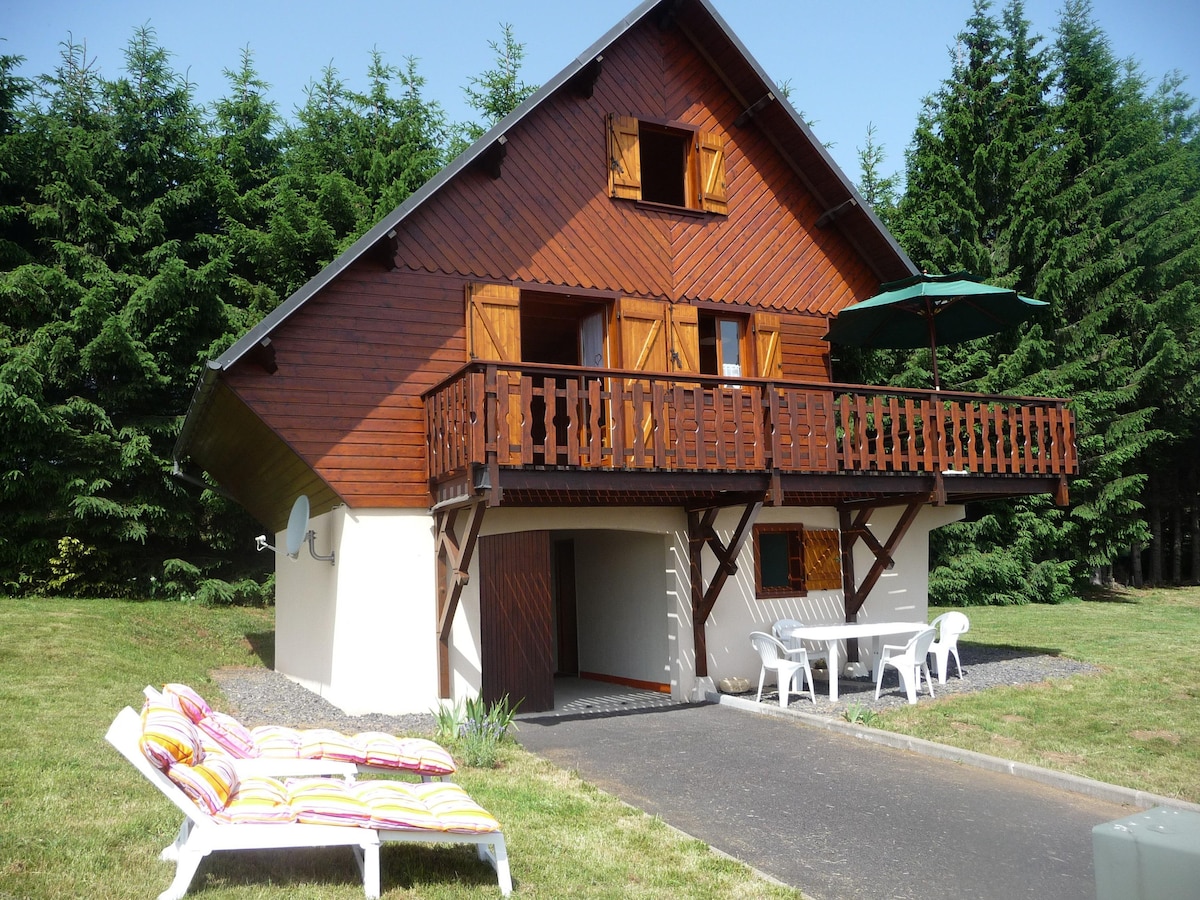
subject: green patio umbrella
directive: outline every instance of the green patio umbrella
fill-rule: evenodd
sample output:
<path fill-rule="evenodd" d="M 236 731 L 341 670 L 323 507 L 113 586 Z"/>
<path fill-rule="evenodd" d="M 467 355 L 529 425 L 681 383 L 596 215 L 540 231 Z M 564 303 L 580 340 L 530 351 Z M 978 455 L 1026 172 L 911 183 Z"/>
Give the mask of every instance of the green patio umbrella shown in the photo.
<path fill-rule="evenodd" d="M 1021 296 L 1015 290 L 984 284 L 963 272 L 943 276 L 917 275 L 903 280 L 882 284 L 882 293 L 842 310 L 831 323 L 825 340 L 850 346 L 907 349 L 929 345 L 932 353 L 934 388 L 941 389 L 937 361 L 937 345 L 958 343 L 996 333 L 1021 323 L 1048 303 Z"/>

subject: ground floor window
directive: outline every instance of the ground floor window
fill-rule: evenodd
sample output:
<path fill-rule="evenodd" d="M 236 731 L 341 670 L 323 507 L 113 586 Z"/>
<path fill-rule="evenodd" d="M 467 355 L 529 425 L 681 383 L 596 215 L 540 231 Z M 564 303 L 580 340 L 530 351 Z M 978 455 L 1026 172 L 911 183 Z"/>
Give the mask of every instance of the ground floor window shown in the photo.
<path fill-rule="evenodd" d="M 840 545 L 839 531 L 832 529 L 807 529 L 801 524 L 770 524 L 754 526 L 754 552 L 756 597 L 763 598 L 804 595 L 811 590 L 835 590 L 842 587 Z"/>

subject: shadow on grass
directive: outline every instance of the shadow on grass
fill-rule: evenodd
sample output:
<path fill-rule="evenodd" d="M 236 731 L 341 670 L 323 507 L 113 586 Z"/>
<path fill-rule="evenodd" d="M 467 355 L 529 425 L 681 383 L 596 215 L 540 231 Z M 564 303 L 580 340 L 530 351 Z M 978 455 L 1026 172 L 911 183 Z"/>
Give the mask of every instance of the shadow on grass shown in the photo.
<path fill-rule="evenodd" d="M 249 633 L 244 636 L 250 645 L 252 651 L 259 659 L 266 668 L 273 670 L 275 666 L 275 630 L 265 632 Z"/>
<path fill-rule="evenodd" d="M 1140 601 L 1138 595 L 1121 588 L 1107 588 L 1094 586 L 1081 591 L 1081 598 L 1084 602 L 1111 603 L 1134 605 Z"/>
<path fill-rule="evenodd" d="M 324 848 L 314 847 L 290 850 L 253 850 L 214 854 L 205 860 L 192 883 L 192 891 L 199 896 L 209 889 L 244 887 L 256 891 L 273 887 L 305 892 L 304 896 L 316 896 L 353 887 L 361 897 L 362 879 L 348 847 Z M 451 888 L 454 884 L 472 888 L 495 887 L 496 874 L 470 847 L 411 844 L 391 844 L 380 848 L 380 878 L 382 891 L 409 891 L 423 883 Z"/>

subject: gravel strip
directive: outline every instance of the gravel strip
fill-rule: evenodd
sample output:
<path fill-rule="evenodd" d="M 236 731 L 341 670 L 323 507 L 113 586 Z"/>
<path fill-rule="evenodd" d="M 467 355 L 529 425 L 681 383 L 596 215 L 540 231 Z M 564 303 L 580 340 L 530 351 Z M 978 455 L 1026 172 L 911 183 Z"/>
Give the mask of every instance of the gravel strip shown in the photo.
<path fill-rule="evenodd" d="M 223 668 L 211 673 L 232 707 L 230 711 L 248 727 L 273 724 L 302 728 L 330 727 L 348 734 L 375 730 L 402 735 L 433 735 L 436 721 L 432 713 L 395 716 L 375 715 L 349 716 L 323 698 L 274 671 L 258 668 Z M 974 645 L 960 641 L 959 650 L 963 665 L 963 679 L 959 678 L 952 658 L 946 685 L 933 682 L 936 698 L 976 692 L 994 687 L 1041 683 L 1048 679 L 1099 672 L 1098 666 L 1048 654 L 1031 654 L 1026 650 Z M 880 699 L 874 700 L 875 682 L 868 678 L 839 678 L 839 700 L 832 704 L 828 698 L 828 682 L 823 669 L 815 671 L 816 703 L 805 696 L 792 695 L 788 708 L 838 718 L 850 707 L 879 711 L 902 707 L 907 701 L 894 669 L 886 670 Z M 772 685 L 764 691 L 763 702 L 777 703 L 778 694 Z M 753 679 L 752 689 L 737 696 L 754 698 L 757 677 Z M 923 686 L 920 696 L 922 703 L 930 702 Z"/>
<path fill-rule="evenodd" d="M 962 663 L 962 678 L 958 678 L 958 670 L 951 656 L 946 683 L 940 685 L 934 675 L 934 693 L 936 698 L 972 693 L 996 687 L 1035 684 L 1051 679 L 1098 672 L 1099 667 L 1072 659 L 1048 654 L 1032 654 L 1025 649 L 975 645 L 960 641 L 958 648 Z M 877 712 L 907 706 L 907 699 L 894 668 L 888 667 L 885 672 L 879 698 L 874 700 L 875 682 L 870 678 L 839 678 L 839 700 L 830 702 L 827 674 L 822 668 L 814 671 L 816 702 L 811 701 L 806 694 L 799 696 L 792 694 L 789 709 L 841 718 L 848 708 L 855 707 Z M 778 694 L 772 685 L 764 689 L 763 702 L 778 703 Z M 927 685 L 922 681 L 918 702 L 929 703 Z M 736 696 L 754 699 L 757 685 L 757 676 L 751 690 Z"/>
<path fill-rule="evenodd" d="M 248 728 L 264 725 L 278 725 L 299 728 L 331 728 L 350 735 L 371 730 L 406 736 L 431 736 L 435 730 L 436 720 L 432 713 L 391 716 L 373 714 L 358 716 L 349 716 L 314 692 L 271 670 L 258 668 L 223 668 L 211 672 L 213 680 L 218 684 L 231 706 L 231 712 Z"/>

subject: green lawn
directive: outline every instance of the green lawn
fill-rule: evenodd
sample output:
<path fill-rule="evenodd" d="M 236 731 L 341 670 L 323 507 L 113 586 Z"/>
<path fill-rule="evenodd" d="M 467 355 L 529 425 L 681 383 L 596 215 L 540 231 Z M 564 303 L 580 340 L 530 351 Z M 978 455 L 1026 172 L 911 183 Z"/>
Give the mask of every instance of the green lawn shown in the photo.
<path fill-rule="evenodd" d="M 189 683 L 220 708 L 223 697 L 207 673 L 225 665 L 262 665 L 272 646 L 273 610 L 215 609 L 151 602 L 0 599 L 0 879 L 2 900 L 53 898 L 150 898 L 167 888 L 175 867 L 155 858 L 174 838 L 180 818 L 173 806 L 104 741 L 104 732 L 122 705 L 140 706 L 142 686 L 175 681 Z M 768 882 L 746 869 L 515 746 L 507 745 L 497 770 L 464 769 L 458 780 L 504 824 L 517 897 L 596 897 L 799 898 L 800 893 Z M 348 849 L 215 855 L 203 862 L 192 888 L 203 898 L 362 898 L 361 882 Z M 380 856 L 383 897 L 479 898 L 500 896 L 492 870 L 475 858 L 473 847 L 386 846 Z"/>
<path fill-rule="evenodd" d="M 888 730 L 1179 799 L 1200 803 L 1200 670 L 1193 655 L 1200 639 L 1200 588 L 1105 593 L 1081 603 L 966 609 L 972 628 L 959 643 L 1021 648 L 1054 653 L 1102 666 L 1102 673 L 1048 681 L 1040 685 L 997 689 L 925 703 L 884 714 L 872 724 Z"/>
<path fill-rule="evenodd" d="M 151 602 L 0 599 L 0 811 L 0 898 L 153 897 L 168 885 L 174 868 L 155 859 L 179 826 L 173 807 L 104 742 L 103 733 L 121 705 L 138 705 L 144 684 L 177 681 L 191 684 L 221 707 L 222 696 L 207 673 L 223 665 L 262 665 L 272 652 L 272 610 L 215 609 Z M 968 609 L 972 627 L 964 642 L 1062 654 L 1103 666 L 1101 674 L 923 702 L 885 715 L 875 722 L 886 729 L 1200 803 L 1200 672 L 1190 652 L 1200 643 L 1200 589 L 1131 592 L 1069 605 Z M 458 780 L 505 825 L 518 897 L 798 897 L 577 779 L 514 746 L 506 746 L 498 770 L 465 769 Z M 348 850 L 218 855 L 204 862 L 193 886 L 210 898 L 361 898 L 361 885 Z M 385 847 L 381 879 L 385 897 L 459 898 L 499 896 L 491 870 L 475 860 L 469 847 Z"/>

